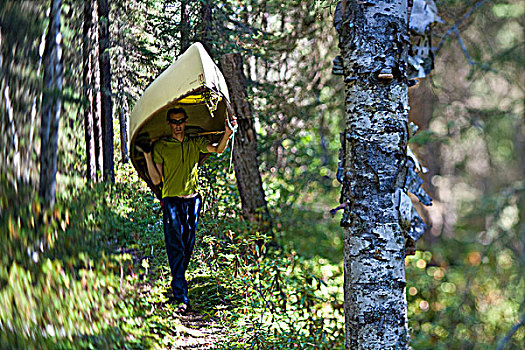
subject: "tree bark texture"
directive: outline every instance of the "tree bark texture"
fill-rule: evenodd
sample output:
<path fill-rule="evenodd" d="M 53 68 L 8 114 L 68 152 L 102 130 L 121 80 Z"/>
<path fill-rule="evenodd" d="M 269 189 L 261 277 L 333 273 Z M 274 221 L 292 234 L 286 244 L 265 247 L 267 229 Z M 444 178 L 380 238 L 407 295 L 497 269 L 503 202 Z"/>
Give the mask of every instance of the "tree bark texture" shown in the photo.
<path fill-rule="evenodd" d="M 2 170 L 7 169 L 13 169 L 17 179 L 19 176 L 19 160 L 18 135 L 15 124 L 13 107 L 11 101 L 10 87 L 8 74 L 10 71 L 10 62 L 6 62 L 3 56 L 2 50 L 4 45 L 2 34 L 2 27 L 0 27 L 0 112 L 0 135 L 2 135 L 2 139 L 0 139 L 0 166 Z M 13 154 L 11 157 L 11 151 Z"/>
<path fill-rule="evenodd" d="M 39 194 L 44 203 L 44 206 L 53 207 L 55 202 L 56 186 L 57 158 L 57 148 L 59 121 L 61 110 L 61 100 L 63 75 L 62 56 L 60 24 L 61 18 L 61 0 L 53 0 L 51 4 L 48 30 L 43 57 L 44 74 L 43 79 L 42 115 L 41 124 L 41 138 L 40 173 Z"/>
<path fill-rule="evenodd" d="M 200 27 L 198 31 L 200 35 L 196 39 L 202 43 L 208 53 L 209 52 L 213 56 L 213 51 L 212 49 L 213 45 L 211 41 L 212 23 L 212 5 L 210 0 L 201 0 L 200 17 Z"/>
<path fill-rule="evenodd" d="M 93 98 L 92 112 L 93 116 L 94 135 L 95 157 L 95 161 L 97 176 L 97 181 L 102 181 L 103 171 L 103 153 L 102 122 L 101 118 L 102 112 L 101 102 L 102 98 L 101 93 L 101 79 L 99 59 L 99 35 L 98 24 L 99 20 L 98 9 L 98 5 L 97 1 L 93 0 L 92 4 L 93 6 L 92 16 L 93 20 L 93 26 L 92 30 L 93 38 L 92 47 L 93 45 L 92 68 Z"/>
<path fill-rule="evenodd" d="M 224 73 L 230 94 L 232 106 L 238 122 L 238 130 L 235 140 L 233 155 L 234 166 L 237 182 L 242 204 L 243 216 L 250 221 L 260 221 L 264 218 L 268 218 L 268 211 L 261 179 L 257 154 L 257 148 L 256 133 L 253 121 L 251 107 L 247 99 L 246 86 L 246 78 L 243 71 L 243 64 L 241 55 L 237 53 L 232 53 L 221 56 L 221 67 Z"/>
<path fill-rule="evenodd" d="M 413 122 L 418 126 L 420 130 L 429 130 L 434 109 L 437 99 L 433 92 L 429 77 L 424 79 L 420 79 L 417 85 L 409 89 L 409 102 L 410 107 L 409 116 L 409 121 Z M 429 172 L 424 174 L 424 178 L 427 191 L 432 198 L 437 198 L 435 189 L 431 182 L 432 177 L 440 173 L 440 145 L 436 140 L 424 146 L 419 148 L 417 152 L 421 159 L 423 164 L 429 169 Z"/>
<path fill-rule="evenodd" d="M 343 58 L 346 98 L 345 130 L 342 139 L 343 184 L 342 199 L 346 204 L 341 224 L 345 229 L 344 247 L 345 263 L 345 299 L 346 349 L 408 349 L 408 333 L 406 309 L 404 257 L 405 253 L 405 239 L 400 220 L 400 198 L 406 195 L 403 190 L 406 174 L 406 150 L 408 138 L 408 92 L 406 74 L 406 57 L 409 40 L 407 29 L 407 0 L 375 1 L 347 1 L 340 2 L 334 21 L 340 36 L 340 47 Z"/>
<path fill-rule="evenodd" d="M 129 163 L 129 158 L 127 146 L 127 135 L 128 131 L 127 130 L 128 126 L 127 123 L 129 111 L 128 105 L 127 101 L 126 96 L 121 96 L 119 106 L 120 107 L 119 114 L 120 138 L 120 145 L 121 151 L 122 163 Z M 121 81 L 119 85 L 124 89 L 124 85 Z"/>
<path fill-rule="evenodd" d="M 86 175 L 87 180 L 96 181 L 97 177 L 96 157 L 95 148 L 94 121 L 94 102 L 92 62 L 93 52 L 92 46 L 93 32 L 93 21 L 92 10 L 93 12 L 92 0 L 85 0 L 84 5 L 83 42 L 83 82 L 86 100 L 83 113 L 84 119 L 84 125 L 86 152 L 86 163 L 87 168 Z"/>
<path fill-rule="evenodd" d="M 190 30 L 191 30 L 189 21 L 190 21 L 189 5 L 187 0 L 180 0 L 180 14 L 181 18 L 180 25 L 180 48 L 179 55 L 185 52 L 188 47 L 189 49 L 190 43 Z"/>
<path fill-rule="evenodd" d="M 101 93 L 101 111 L 103 150 L 103 173 L 104 181 L 109 182 L 114 182 L 114 157 L 113 136 L 114 138 L 112 112 L 113 108 L 112 104 L 110 60 L 109 49 L 110 45 L 109 18 L 109 7 L 108 0 L 97 0 L 98 5 L 99 43 L 99 61 L 100 71 Z"/>
<path fill-rule="evenodd" d="M 129 157 L 127 145 L 127 139 L 128 127 L 127 123 L 129 112 L 128 102 L 126 93 L 127 89 L 124 84 L 125 68 L 127 65 L 126 58 L 123 48 L 121 46 L 117 55 L 117 69 L 114 71 L 118 78 L 118 89 L 119 93 L 118 98 L 119 122 L 120 130 L 120 143 L 121 159 L 122 163 L 129 163 Z M 123 30 L 122 21 L 117 21 L 118 24 L 117 29 L 117 39 L 119 43 L 124 43 Z M 116 12 L 116 18 L 122 18 L 120 7 L 117 7 Z"/>

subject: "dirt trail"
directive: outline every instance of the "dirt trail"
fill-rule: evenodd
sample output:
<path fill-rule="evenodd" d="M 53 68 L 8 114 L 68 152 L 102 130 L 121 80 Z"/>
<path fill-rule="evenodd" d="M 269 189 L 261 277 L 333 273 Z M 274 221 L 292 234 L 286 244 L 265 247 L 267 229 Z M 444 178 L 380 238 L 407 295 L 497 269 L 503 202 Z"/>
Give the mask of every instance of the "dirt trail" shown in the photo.
<path fill-rule="evenodd" d="M 205 316 L 190 312 L 186 315 L 182 316 L 175 316 L 175 328 L 177 332 L 177 340 L 176 345 L 171 349 L 210 349 L 215 348 L 225 338 L 224 327 L 213 321 L 206 320 Z"/>

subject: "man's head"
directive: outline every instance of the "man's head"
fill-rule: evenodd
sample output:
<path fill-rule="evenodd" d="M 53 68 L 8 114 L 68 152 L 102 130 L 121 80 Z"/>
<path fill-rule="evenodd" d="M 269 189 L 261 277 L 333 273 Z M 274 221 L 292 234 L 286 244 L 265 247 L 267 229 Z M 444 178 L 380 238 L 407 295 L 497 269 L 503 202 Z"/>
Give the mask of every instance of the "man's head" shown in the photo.
<path fill-rule="evenodd" d="M 184 128 L 186 124 L 188 117 L 186 111 L 182 108 L 173 108 L 167 111 L 167 122 L 171 129 L 173 137 L 179 136 L 184 134 Z"/>

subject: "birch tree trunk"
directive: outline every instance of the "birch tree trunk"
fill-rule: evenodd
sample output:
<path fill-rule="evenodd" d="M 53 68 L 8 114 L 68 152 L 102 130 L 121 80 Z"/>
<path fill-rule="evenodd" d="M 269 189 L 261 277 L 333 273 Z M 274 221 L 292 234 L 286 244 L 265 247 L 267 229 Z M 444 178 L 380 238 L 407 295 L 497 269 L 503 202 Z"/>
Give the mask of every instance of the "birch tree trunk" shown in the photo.
<path fill-rule="evenodd" d="M 246 89 L 246 79 L 243 70 L 242 58 L 240 54 L 231 53 L 221 56 L 221 67 L 225 75 L 226 80 L 231 96 L 232 106 L 238 122 L 238 133 L 235 139 L 233 158 L 237 182 L 242 204 L 243 216 L 250 221 L 262 221 L 262 219 L 268 217 L 268 211 L 261 179 L 257 154 L 257 149 L 256 134 L 253 122 L 252 114 L 250 105 L 247 100 Z"/>
<path fill-rule="evenodd" d="M 92 13 L 93 11 L 92 0 L 85 0 L 84 5 L 83 41 L 83 82 L 85 94 L 87 102 L 84 108 L 84 127 L 86 150 L 87 169 L 86 176 L 88 180 L 96 181 L 96 160 L 95 147 L 94 124 L 94 102 L 92 62 L 93 53 L 92 49 L 93 27 L 93 18 Z"/>
<path fill-rule="evenodd" d="M 59 119 L 61 110 L 61 97 L 62 91 L 63 69 L 61 60 L 62 52 L 61 43 L 62 39 L 60 30 L 61 12 L 61 0 L 52 0 L 51 5 L 49 19 L 49 24 L 43 57 L 44 74 L 43 79 L 43 90 L 42 109 L 40 171 L 39 194 L 45 206 L 53 208 L 55 202 L 57 161 L 57 150 Z"/>
<path fill-rule="evenodd" d="M 101 88 L 101 109 L 103 152 L 103 173 L 104 181 L 109 182 L 114 182 L 114 157 L 113 136 L 114 138 L 112 112 L 113 108 L 112 103 L 111 80 L 110 58 L 108 50 L 110 46 L 109 17 L 109 0 L 97 0 L 98 7 L 99 39 L 99 60 Z"/>
<path fill-rule="evenodd" d="M 408 136 L 408 91 L 405 67 L 407 46 L 409 42 L 407 31 L 407 0 L 377 1 L 364 1 L 349 0 L 340 2 L 334 22 L 340 34 L 340 48 L 342 53 L 346 91 L 346 120 L 342 146 L 343 180 L 342 199 L 347 205 L 340 225 L 345 227 L 344 249 L 345 253 L 345 299 L 346 349 L 408 349 L 408 333 L 406 309 L 404 257 L 405 253 L 405 240 L 399 217 L 399 196 L 405 182 L 405 167 Z"/>

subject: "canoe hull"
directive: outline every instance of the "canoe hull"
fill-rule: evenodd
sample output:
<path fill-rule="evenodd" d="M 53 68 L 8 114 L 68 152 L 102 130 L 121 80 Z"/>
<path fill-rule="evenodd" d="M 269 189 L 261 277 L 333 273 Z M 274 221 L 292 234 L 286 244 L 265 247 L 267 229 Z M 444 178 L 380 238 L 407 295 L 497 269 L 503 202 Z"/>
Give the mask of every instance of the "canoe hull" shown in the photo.
<path fill-rule="evenodd" d="M 142 151 L 144 145 L 149 145 L 162 138 L 171 136 L 171 129 L 166 121 L 168 109 L 176 107 L 181 107 L 185 109 L 188 115 L 188 121 L 186 125 L 186 136 L 191 137 L 204 135 L 212 142 L 218 142 L 224 133 L 227 116 L 227 105 L 229 96 L 226 84 L 221 72 L 213 62 L 200 43 L 195 43 L 182 55 L 147 88 L 142 96 L 137 102 L 130 116 L 129 123 L 129 148 L 131 162 L 142 179 L 146 181 L 157 197 L 161 198 L 161 187 L 153 185 L 148 173 L 144 155 Z M 201 154 L 201 163 L 207 157 Z"/>

